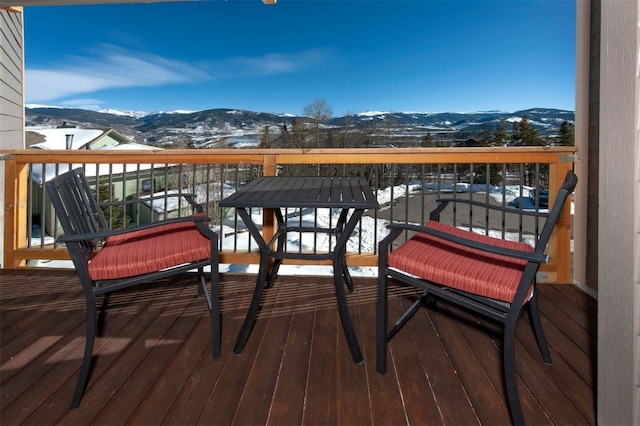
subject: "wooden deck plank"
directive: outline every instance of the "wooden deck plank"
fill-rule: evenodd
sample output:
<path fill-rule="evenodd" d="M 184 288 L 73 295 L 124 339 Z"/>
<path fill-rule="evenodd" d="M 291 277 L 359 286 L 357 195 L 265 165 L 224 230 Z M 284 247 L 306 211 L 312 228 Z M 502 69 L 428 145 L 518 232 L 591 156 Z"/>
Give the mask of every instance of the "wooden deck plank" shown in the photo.
<path fill-rule="evenodd" d="M 389 341 L 387 352 L 387 371 L 384 377 L 388 377 L 393 380 L 398 391 L 398 395 L 390 395 L 402 403 L 404 411 L 404 424 L 419 424 L 420 419 L 430 419 L 435 424 L 440 424 L 444 421 L 430 380 L 429 373 L 424 367 L 421 350 L 416 343 L 424 338 L 415 334 L 412 328 L 408 326 L 398 333 Z M 405 306 L 400 299 L 406 296 L 406 292 L 400 292 L 396 287 L 390 287 L 389 294 L 394 296 L 389 298 L 388 315 L 389 321 L 388 328 L 404 311 Z M 406 410 L 407 406 L 413 407 L 412 410 Z M 371 362 L 376 362 L 373 357 Z M 416 321 L 422 321 L 419 317 Z M 415 293 L 412 289 L 410 293 Z"/>
<path fill-rule="evenodd" d="M 280 305 L 291 306 L 291 302 L 286 300 L 291 294 L 295 295 L 299 287 L 296 282 L 285 283 L 277 283 L 275 287 L 265 291 L 278 296 L 274 299 L 272 310 L 262 336 L 249 336 L 259 341 L 254 363 L 247 377 L 233 420 L 237 424 L 266 424 L 269 414 L 280 371 L 283 363 L 282 355 L 287 345 L 287 339 L 290 329 L 293 310 L 289 309 L 282 313 L 277 312 Z M 268 306 L 268 301 L 264 299 L 264 304 Z M 265 321 L 264 317 L 259 321 Z M 264 305 L 262 309 L 267 309 Z"/>
<path fill-rule="evenodd" d="M 376 312 L 376 295 L 377 289 L 374 282 L 366 283 L 359 279 L 357 288 L 359 299 L 359 306 L 361 313 L 361 327 L 358 335 L 361 340 L 364 355 L 366 360 L 365 365 L 367 371 L 368 383 L 367 389 L 369 397 L 372 422 L 387 425 L 396 425 L 407 424 L 407 420 L 395 373 L 391 372 L 384 375 L 378 374 L 376 370 L 376 330 L 370 319 L 375 318 Z"/>
<path fill-rule="evenodd" d="M 67 292 L 60 292 L 58 285 L 62 281 L 49 279 L 40 286 L 38 292 L 34 292 L 33 288 L 21 289 L 4 289 L 0 297 L 0 302 L 3 306 L 3 317 L 0 326 L 0 333 L 3 337 L 3 345 L 0 349 L 0 363 L 5 364 L 10 358 L 14 358 L 17 352 L 22 350 L 26 343 L 30 344 L 42 335 L 46 335 L 48 331 L 73 313 L 75 303 L 80 303 L 80 307 L 84 306 L 83 299 L 79 298 L 82 292 L 79 287 Z M 7 379 L 7 370 L 3 369 L 0 378 L 3 381 Z M 70 273 L 66 278 L 75 279 L 75 274 Z M 36 280 L 41 281 L 45 279 L 40 273 Z M 66 309 L 58 309 L 63 305 Z"/>
<path fill-rule="evenodd" d="M 561 292 L 555 289 L 543 288 L 539 295 L 541 304 L 545 303 L 544 316 L 567 336 L 568 340 L 579 347 L 587 354 L 593 354 L 595 347 L 595 309 L 591 316 L 584 311 L 580 312 L 583 309 L 591 309 L 591 305 L 582 294 L 576 293 L 571 299 Z M 566 287 L 564 286 L 554 286 L 557 287 Z"/>
<path fill-rule="evenodd" d="M 24 338 L 13 338 L 6 346 L 7 359 L 2 361 L 0 369 L 0 383 L 6 384 L 10 382 L 10 388 L 18 394 L 26 390 L 37 380 L 48 372 L 55 364 L 46 361 L 55 353 L 60 354 L 60 350 L 78 335 L 77 330 L 82 334 L 84 330 L 82 319 L 72 313 L 61 317 L 53 316 L 51 326 L 40 327 L 34 326 L 25 334 Z M 13 399 L 14 395 L 3 392 L 0 401 L 0 410 L 4 409 Z M 19 374 L 23 368 L 29 368 L 29 374 Z M 17 329 L 21 325 L 16 325 Z M 15 375 L 15 380 L 11 382 Z"/>
<path fill-rule="evenodd" d="M 585 329 L 592 336 L 596 336 L 596 329 L 594 320 L 597 315 L 597 303 L 592 297 L 581 291 L 577 291 L 572 285 L 550 285 L 548 286 L 541 286 L 539 293 L 541 297 L 555 305 L 575 322 Z"/>
<path fill-rule="evenodd" d="M 554 347 L 550 346 L 552 365 L 548 366 L 544 364 L 533 332 L 524 332 L 530 329 L 530 324 L 524 322 L 520 326 L 523 331 L 518 330 L 518 339 L 527 352 L 530 359 L 523 362 L 523 364 L 534 363 L 545 371 L 543 376 L 549 378 L 555 386 L 545 385 L 540 388 L 547 392 L 551 388 L 558 392 L 554 395 L 556 400 L 563 401 L 567 410 L 577 410 L 586 420 L 588 424 L 596 423 L 593 415 L 595 411 L 595 405 L 594 397 L 591 393 L 590 377 L 585 377 L 575 370 Z M 575 348 L 565 348 L 565 356 L 571 359 L 575 359 L 579 356 L 586 357 L 582 352 Z M 551 328 L 548 324 L 543 324 L 548 340 L 555 341 L 563 336 L 554 336 L 547 331 Z M 576 356 L 567 356 L 569 351 L 579 355 Z"/>
<path fill-rule="evenodd" d="M 193 298 L 197 291 L 195 286 L 191 284 L 182 286 L 172 285 L 169 291 L 162 292 L 147 288 L 145 292 L 128 291 L 112 296 L 110 306 L 114 309 L 107 314 L 107 318 L 119 316 L 130 316 L 126 325 L 117 333 L 111 332 L 108 319 L 105 323 L 104 337 L 99 339 L 109 339 L 104 345 L 95 351 L 93 370 L 82 401 L 83 410 L 70 410 L 60 421 L 65 424 L 81 424 L 96 423 L 103 410 L 113 403 L 121 408 L 117 411 L 129 411 L 139 404 L 143 395 L 138 395 L 139 399 L 129 400 L 121 396 L 127 393 L 125 387 L 129 381 L 135 381 L 134 375 L 140 368 L 141 374 L 155 376 L 151 370 L 146 370 L 144 360 L 153 348 L 145 343 L 149 340 L 164 335 L 178 317 L 174 315 L 163 315 L 164 311 L 173 303 L 177 305 L 183 303 L 185 296 Z M 125 296 L 128 300 L 122 303 L 118 296 Z"/>
<path fill-rule="evenodd" d="M 337 360 L 339 376 L 338 389 L 339 413 L 339 423 L 346 425 L 355 425 L 372 424 L 369 396 L 366 391 L 368 381 L 366 365 L 362 364 L 355 364 L 352 357 L 342 326 L 339 326 L 337 343 L 339 348 Z M 360 308 L 358 301 L 359 294 L 365 291 L 362 285 L 358 288 L 354 286 L 355 292 L 351 292 L 344 286 L 350 313 L 356 332 L 361 351 L 363 351 L 362 344 L 362 324 Z M 367 328 L 373 324 L 366 324 Z"/>
<path fill-rule="evenodd" d="M 216 415 L 231 419 L 235 412 L 238 397 L 241 393 L 244 385 L 244 380 L 251 367 L 251 359 L 246 350 L 241 356 L 234 355 L 231 350 L 234 345 L 250 299 L 250 295 L 256 277 L 244 276 L 223 284 L 222 307 L 223 305 L 222 334 L 223 350 L 221 359 L 213 362 L 207 354 L 203 353 L 193 371 L 192 375 L 180 392 L 179 398 L 173 405 L 162 423 L 179 425 L 188 424 L 213 424 Z M 211 338 L 203 335 L 200 342 L 209 342 Z M 245 301 L 244 307 L 238 300 Z M 216 406 L 220 409 L 216 413 Z M 234 373 L 237 379 L 233 380 Z"/>
<path fill-rule="evenodd" d="M 342 338 L 339 323 L 337 310 L 327 309 L 323 301 L 327 299 L 327 289 L 323 286 L 318 286 L 318 295 L 319 303 L 316 312 L 313 334 L 313 339 L 309 363 L 308 380 L 302 424 L 331 425 L 339 424 L 339 402 L 336 396 L 338 392 L 338 366 L 336 361 L 338 352 L 337 339 Z"/>
<path fill-rule="evenodd" d="M 246 384 L 259 359 L 258 352 L 263 339 L 270 339 L 265 334 L 271 320 L 271 313 L 276 303 L 278 295 L 283 286 L 277 284 L 273 287 L 265 290 L 258 316 L 242 354 L 238 355 L 231 354 L 226 365 L 221 371 L 215 386 L 212 390 L 203 411 L 198 420 L 198 424 L 232 424 L 238 411 L 238 405 L 245 391 L 251 392 Z M 246 312 L 246 306 L 238 313 L 241 317 L 237 318 L 242 321 Z M 233 333 L 233 343 L 240 329 L 240 323 Z M 250 283 L 250 288 L 254 288 L 255 276 Z M 265 362 L 274 362 L 271 358 Z"/>
<path fill-rule="evenodd" d="M 461 424 L 470 425 L 479 423 L 478 419 L 473 408 L 470 403 L 467 393 L 463 387 L 443 340 L 451 336 L 441 336 L 432 318 L 425 309 L 420 309 L 406 325 L 405 328 L 409 327 L 412 331 L 415 343 L 419 350 L 419 358 L 436 401 L 444 424 Z M 408 309 L 413 300 L 401 299 L 403 309 Z M 406 365 L 398 365 L 398 368 L 407 369 Z M 454 405 L 443 401 L 457 401 Z M 408 368 L 416 368 L 415 361 L 413 366 Z M 411 423 L 416 423 L 409 418 Z M 403 333 L 403 329 L 397 333 Z M 407 383 L 410 379 L 402 382 Z M 418 370 L 418 374 L 423 372 Z"/>
<path fill-rule="evenodd" d="M 41 361 L 29 363 L 30 370 L 33 366 L 38 370 L 31 370 L 27 374 L 21 375 L 21 379 L 30 379 L 33 383 L 21 396 L 22 402 L 29 401 L 29 406 L 34 407 L 33 411 L 22 408 L 21 415 L 30 415 L 30 419 L 36 423 L 41 419 L 48 421 L 62 417 L 67 411 L 75 384 L 84 348 L 84 338 L 85 332 L 84 307 L 77 303 L 75 317 L 78 325 L 57 344 L 40 357 Z M 115 314 L 112 320 L 107 320 L 105 324 L 105 335 L 111 333 L 112 329 L 119 330 L 126 325 L 129 319 L 122 315 Z M 60 401 L 57 397 L 57 391 L 52 402 L 51 394 L 58 387 L 62 389 L 71 388 L 63 393 L 66 395 L 66 401 Z M 96 354 L 110 339 L 97 337 L 95 346 Z M 100 367 L 97 362 L 94 366 L 94 379 L 99 373 Z M 2 411 L 11 415 L 13 407 Z M 14 388 L 14 383 L 6 383 L 10 388 Z M 47 401 L 47 403 L 40 406 L 41 401 Z M 79 283 L 72 280 L 73 284 L 79 286 Z M 46 370 L 44 374 L 40 375 L 41 370 Z"/>
<path fill-rule="evenodd" d="M 421 309 L 389 343 L 388 371 L 383 377 L 375 372 L 375 279 L 356 277 L 356 292 L 347 297 L 365 361 L 364 365 L 354 365 L 340 324 L 331 277 L 280 277 L 275 287 L 266 290 L 261 310 L 243 355 L 231 354 L 255 284 L 255 275 L 222 275 L 223 354 L 221 360 L 211 360 L 211 326 L 203 299 L 197 296 L 195 286 L 185 280 L 114 294 L 102 337 L 96 339 L 96 362 L 80 408 L 68 411 L 84 347 L 84 301 L 73 271 L 0 270 L 0 326 L 11 333 L 0 333 L 0 346 L 7 356 L 0 369 L 1 384 L 0 415 L 1 424 L 250 424 L 504 424 L 510 421 L 504 397 L 500 352 L 501 326 L 439 301 L 436 309 Z M 593 390 L 595 302 L 572 286 L 540 285 L 542 319 L 555 365 L 544 366 L 526 314 L 518 326 L 516 354 L 518 381 L 525 417 L 529 424 L 595 424 L 595 395 Z M 409 303 L 407 292 L 416 293 L 411 289 L 390 289 L 389 318 L 394 320 Z M 30 285 L 26 297 L 14 289 L 29 281 L 33 277 L 45 282 L 42 296 Z"/>
<path fill-rule="evenodd" d="M 121 407 L 117 410 L 103 410 L 93 422 L 97 424 L 125 424 L 142 403 L 177 353 L 200 319 L 208 318 L 208 312 L 206 308 L 204 299 L 190 294 L 191 298 L 184 300 L 176 300 L 176 306 L 167 307 L 161 315 L 167 328 L 160 328 L 159 321 L 155 321 L 152 327 L 146 330 L 145 334 L 149 336 L 159 336 L 155 339 L 146 338 L 144 342 L 144 350 L 141 346 L 134 356 L 136 359 L 129 362 L 140 361 L 117 394 L 109 403 Z M 162 403 L 170 403 L 174 400 L 170 397 Z M 208 320 L 209 327 L 212 321 Z M 191 292 L 196 291 L 192 287 Z"/>
<path fill-rule="evenodd" d="M 481 424 L 507 424 L 511 421 L 509 412 L 505 404 L 503 392 L 502 367 L 501 353 L 474 314 L 440 302 L 429 314 L 442 337 L 443 344 L 447 351 Z"/>
<path fill-rule="evenodd" d="M 171 410 L 173 405 L 180 406 L 176 401 L 182 396 L 190 393 L 185 389 L 193 389 L 187 383 L 203 380 L 210 380 L 217 376 L 215 372 L 203 376 L 197 364 L 209 365 L 220 371 L 224 364 L 224 358 L 211 364 L 211 344 L 202 342 L 210 342 L 211 336 L 211 322 L 208 316 L 201 316 L 199 320 L 164 371 L 136 409 L 135 413 L 127 420 L 129 424 L 142 425 L 166 423 L 165 419 Z M 225 292 L 221 305 L 224 312 L 231 312 L 233 305 L 232 301 L 237 295 L 236 289 L 241 287 L 236 280 L 228 280 L 225 284 L 229 290 Z M 230 348 L 233 343 L 232 333 L 222 333 L 222 348 Z M 232 320 L 230 319 L 223 324 L 224 331 L 229 326 Z M 196 417 L 201 413 L 195 412 Z M 196 308 L 200 309 L 196 303 Z M 231 318 L 230 314 L 227 318 Z"/>
<path fill-rule="evenodd" d="M 313 332 L 318 295 L 316 281 L 308 277 L 295 277 L 299 282 L 297 288 L 301 289 L 295 301 L 295 309 L 292 315 L 286 345 L 283 349 L 282 360 L 267 424 L 301 424 L 304 410 L 310 354 L 313 341 Z"/>
<path fill-rule="evenodd" d="M 206 359 L 210 352 L 212 346 L 199 344 L 209 338 L 211 331 L 211 322 L 209 318 L 203 317 L 198 319 L 196 324 L 177 351 L 153 385 L 128 419 L 127 423 L 134 425 L 161 424 L 173 404 L 188 380 L 192 380 L 198 373 L 193 370 L 199 359 Z"/>
<path fill-rule="evenodd" d="M 541 306 L 542 313 L 541 318 L 549 346 L 552 351 L 552 361 L 561 363 L 576 372 L 578 376 L 584 380 L 587 386 L 593 387 L 595 382 L 595 366 L 592 361 L 595 357 L 595 348 L 591 341 L 595 339 L 595 335 L 591 335 L 588 331 L 571 320 L 552 300 L 545 298 L 539 302 L 544 305 L 544 310 Z"/>

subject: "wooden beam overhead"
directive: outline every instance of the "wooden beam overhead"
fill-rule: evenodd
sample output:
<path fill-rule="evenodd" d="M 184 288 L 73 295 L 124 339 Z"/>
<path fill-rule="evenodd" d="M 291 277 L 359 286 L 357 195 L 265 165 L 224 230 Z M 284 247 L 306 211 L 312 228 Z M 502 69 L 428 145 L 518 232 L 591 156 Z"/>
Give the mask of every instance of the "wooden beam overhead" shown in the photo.
<path fill-rule="evenodd" d="M 205 0 L 0 0 L 0 9 L 13 10 L 19 7 L 38 6 L 78 5 L 101 4 L 134 3 L 173 2 L 198 1 L 207 1 Z"/>

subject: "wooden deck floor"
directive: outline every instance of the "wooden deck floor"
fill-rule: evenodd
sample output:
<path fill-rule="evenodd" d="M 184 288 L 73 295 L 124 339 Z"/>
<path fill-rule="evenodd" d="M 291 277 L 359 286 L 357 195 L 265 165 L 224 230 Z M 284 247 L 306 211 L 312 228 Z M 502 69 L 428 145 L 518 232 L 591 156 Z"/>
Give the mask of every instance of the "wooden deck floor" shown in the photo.
<path fill-rule="evenodd" d="M 266 291 L 261 312 L 243 354 L 235 357 L 231 350 L 249 302 L 255 275 L 223 275 L 223 359 L 211 360 L 210 324 L 203 301 L 186 279 L 114 295 L 103 335 L 96 341 L 96 363 L 80 408 L 68 411 L 84 346 L 84 299 L 74 272 L 37 270 L 0 271 L 0 351 L 0 424 L 105 424 L 334 425 L 403 424 L 426 425 L 509 424 L 510 418 L 505 404 L 501 368 L 499 327 L 440 302 L 437 310 L 422 310 L 392 341 L 387 375 L 381 376 L 375 372 L 375 281 L 356 277 L 357 292 L 349 295 L 351 311 L 365 358 L 364 365 L 353 365 L 340 324 L 329 277 L 280 277 L 275 287 Z M 543 320 L 554 363 L 552 367 L 543 365 L 525 315 L 520 324 L 516 352 L 520 391 L 525 418 L 529 424 L 594 425 L 595 301 L 570 285 L 541 285 L 539 294 Z M 395 312 L 408 303 L 405 290 L 396 292 L 390 308 Z"/>

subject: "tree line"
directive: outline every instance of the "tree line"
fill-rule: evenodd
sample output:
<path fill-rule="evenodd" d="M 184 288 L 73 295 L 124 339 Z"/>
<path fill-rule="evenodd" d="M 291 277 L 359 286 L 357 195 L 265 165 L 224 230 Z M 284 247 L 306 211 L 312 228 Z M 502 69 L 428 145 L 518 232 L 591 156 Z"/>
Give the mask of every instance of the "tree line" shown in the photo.
<path fill-rule="evenodd" d="M 350 148 L 373 147 L 462 147 L 541 146 L 574 146 L 574 125 L 566 120 L 562 122 L 556 132 L 544 135 L 534 128 L 526 115 L 508 124 L 503 118 L 493 127 L 486 123 L 479 132 L 444 132 L 433 134 L 429 132 L 423 136 L 407 135 L 398 131 L 398 126 L 390 117 L 382 122 L 356 126 L 348 119 L 340 126 L 328 126 L 332 116 L 332 108 L 322 98 L 304 107 L 303 115 L 309 119 L 303 122 L 295 118 L 288 122 L 284 122 L 276 132 L 269 126 L 264 127 L 260 143 L 260 148 Z"/>

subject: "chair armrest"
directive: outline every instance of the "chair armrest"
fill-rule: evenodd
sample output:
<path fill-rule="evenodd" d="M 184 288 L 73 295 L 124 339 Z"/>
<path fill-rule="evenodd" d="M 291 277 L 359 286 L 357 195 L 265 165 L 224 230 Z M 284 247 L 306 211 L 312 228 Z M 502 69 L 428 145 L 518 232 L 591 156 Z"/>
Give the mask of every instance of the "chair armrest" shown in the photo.
<path fill-rule="evenodd" d="M 192 216 L 188 216 L 177 218 L 168 219 L 161 221 L 136 226 L 128 228 L 84 234 L 77 234 L 69 236 L 64 235 L 57 238 L 56 242 L 62 243 L 69 242 L 75 242 L 101 239 L 113 236 L 126 234 L 137 231 L 143 230 L 174 223 L 193 222 L 195 223 L 200 222 L 206 222 L 211 221 L 209 217 L 202 215 L 194 215 Z"/>
<path fill-rule="evenodd" d="M 425 234 L 447 241 L 467 247 L 472 248 L 491 253 L 504 256 L 517 258 L 536 263 L 546 263 L 548 260 L 548 256 L 534 251 L 529 251 L 510 249 L 496 246 L 456 236 L 424 226 L 411 224 L 391 223 L 387 227 L 393 231 L 390 235 L 392 241 L 400 235 L 401 231 L 412 231 Z M 386 241 L 387 246 L 391 241 Z"/>
<path fill-rule="evenodd" d="M 197 213 L 203 213 L 203 206 L 196 202 L 196 194 L 190 193 L 180 193 L 170 194 L 164 193 L 166 194 L 157 195 L 147 198 L 138 198 L 120 201 L 104 202 L 97 203 L 100 206 L 110 206 L 127 205 L 152 202 L 153 200 L 158 199 L 173 197 L 184 197 L 189 204 L 195 209 Z"/>
<path fill-rule="evenodd" d="M 511 214 L 527 216 L 540 217 L 547 218 L 549 213 L 531 210 L 523 210 L 515 208 L 496 205 L 469 199 L 451 198 L 440 198 L 435 201 L 439 204 L 435 209 L 430 212 L 430 219 L 433 220 L 438 221 L 440 213 L 448 207 L 450 203 L 454 205 L 458 203 L 476 206 L 492 210 L 499 211 Z"/>

